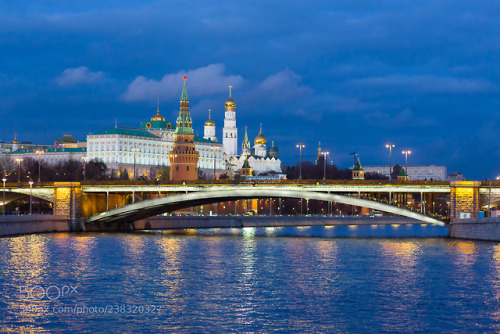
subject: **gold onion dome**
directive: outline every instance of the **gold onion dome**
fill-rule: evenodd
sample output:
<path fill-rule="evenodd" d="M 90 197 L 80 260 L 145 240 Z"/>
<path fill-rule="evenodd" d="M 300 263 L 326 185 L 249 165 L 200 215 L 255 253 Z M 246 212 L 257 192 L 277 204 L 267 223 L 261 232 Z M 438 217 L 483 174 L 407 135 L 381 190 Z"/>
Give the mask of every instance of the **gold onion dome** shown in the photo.
<path fill-rule="evenodd" d="M 234 100 L 230 97 L 225 101 L 225 106 L 229 107 L 234 106 L 236 106 L 236 104 Z"/>
<path fill-rule="evenodd" d="M 165 121 L 165 118 L 159 114 L 159 111 L 156 115 L 151 118 L 151 121 Z"/>
<path fill-rule="evenodd" d="M 156 115 L 151 118 L 151 121 L 165 121 L 165 118 L 164 117 L 160 115 L 159 108 L 159 98 L 158 96 L 157 111 Z"/>
<path fill-rule="evenodd" d="M 262 123 L 260 126 L 260 131 L 258 135 L 256 136 L 254 141 L 256 145 L 265 145 L 267 144 L 267 140 L 265 136 L 262 133 Z"/>
<path fill-rule="evenodd" d="M 232 94 L 231 90 L 232 86 L 229 86 L 229 97 L 225 102 L 225 106 L 228 107 L 235 107 L 236 105 L 235 101 L 232 99 L 231 94 Z"/>
<path fill-rule="evenodd" d="M 203 124 L 206 126 L 215 126 L 215 122 L 211 120 L 210 112 L 210 108 L 209 110 L 209 116 L 208 120 Z"/>

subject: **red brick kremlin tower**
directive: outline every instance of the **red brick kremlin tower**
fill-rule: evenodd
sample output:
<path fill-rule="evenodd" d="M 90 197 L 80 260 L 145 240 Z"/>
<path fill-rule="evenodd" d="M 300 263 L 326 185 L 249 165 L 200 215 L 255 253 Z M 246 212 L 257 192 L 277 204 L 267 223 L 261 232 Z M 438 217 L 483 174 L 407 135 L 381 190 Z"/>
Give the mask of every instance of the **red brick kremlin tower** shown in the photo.
<path fill-rule="evenodd" d="M 198 180 L 198 170 L 197 166 L 199 158 L 199 152 L 195 150 L 194 135 L 193 133 L 192 122 L 189 111 L 189 101 L 187 93 L 186 83 L 187 77 L 183 76 L 184 82 L 180 103 L 180 111 L 177 120 L 174 141 L 173 150 L 169 152 L 170 170 L 170 181 L 181 181 Z"/>

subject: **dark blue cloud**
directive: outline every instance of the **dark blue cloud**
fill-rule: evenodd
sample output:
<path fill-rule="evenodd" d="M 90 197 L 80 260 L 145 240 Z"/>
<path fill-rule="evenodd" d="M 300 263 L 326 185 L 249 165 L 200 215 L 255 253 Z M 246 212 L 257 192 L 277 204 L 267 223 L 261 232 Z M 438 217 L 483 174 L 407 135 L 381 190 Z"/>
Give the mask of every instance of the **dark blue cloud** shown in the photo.
<path fill-rule="evenodd" d="M 15 130 L 21 139 L 47 143 L 64 133 L 71 133 L 81 139 L 89 132 L 115 125 L 134 126 L 156 112 L 156 96 L 160 94 L 162 113 L 173 119 L 177 111 L 176 95 L 182 82 L 175 82 L 176 75 L 191 73 L 188 83 L 195 126 L 200 132 L 209 107 L 220 133 L 227 84 L 233 84 L 241 138 L 246 124 L 253 139 L 262 121 L 266 137 L 279 143 L 282 160 L 289 163 L 297 161 L 296 141 L 307 142 L 306 159 L 314 159 L 318 140 L 331 151 L 334 161 L 344 167 L 353 161 L 348 153 L 355 151 L 360 153 L 363 164 L 380 164 L 388 161 L 385 143 L 392 140 L 400 148 L 412 148 L 411 163 L 448 165 L 450 171 L 462 171 L 469 178 L 481 179 L 500 175 L 499 114 L 500 2 L 435 1 L 356 1 L 254 1 L 250 2 L 200 1 L 19 1 L 0 4 L 0 111 L 2 140 L 10 140 Z M 404 162 L 401 154 L 395 162 Z"/>

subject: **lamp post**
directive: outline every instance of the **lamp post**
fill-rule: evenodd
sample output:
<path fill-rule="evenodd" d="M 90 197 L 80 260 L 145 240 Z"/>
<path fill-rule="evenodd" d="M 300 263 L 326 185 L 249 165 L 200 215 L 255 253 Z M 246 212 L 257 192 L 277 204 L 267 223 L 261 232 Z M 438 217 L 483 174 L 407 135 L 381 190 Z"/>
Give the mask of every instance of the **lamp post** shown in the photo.
<path fill-rule="evenodd" d="M 30 215 L 32 215 L 32 189 L 33 181 L 31 180 L 29 181 L 30 187 Z"/>
<path fill-rule="evenodd" d="M 401 152 L 405 155 L 405 166 L 407 179 L 409 180 L 408 169 L 407 158 L 408 160 L 408 154 L 411 154 L 411 151 L 409 150 L 405 150 Z"/>
<path fill-rule="evenodd" d="M 136 157 L 137 147 L 133 147 L 132 150 L 134 152 L 133 167 L 133 180 L 136 180 Z"/>
<path fill-rule="evenodd" d="M 389 160 L 390 164 L 389 175 L 389 179 L 392 180 L 392 148 L 396 147 L 395 146 L 394 144 L 390 143 L 388 144 L 386 144 L 386 148 L 389 148 L 390 154 L 390 162 Z"/>
<path fill-rule="evenodd" d="M 41 181 L 41 154 L 43 154 L 43 151 L 42 150 L 38 150 L 37 149 L 36 154 L 38 154 L 39 158 L 38 171 L 38 183 L 42 182 Z"/>
<path fill-rule="evenodd" d="M 302 176 L 301 171 L 302 171 L 301 156 L 302 148 L 306 147 L 305 146 L 304 144 L 300 143 L 295 146 L 298 148 L 299 148 L 299 180 L 302 180 Z"/>
<path fill-rule="evenodd" d="M 85 156 L 82 157 L 83 163 L 83 180 L 86 181 L 86 167 L 87 157 Z"/>
<path fill-rule="evenodd" d="M 327 157 L 329 154 L 329 152 L 325 151 L 321 152 L 321 153 L 324 157 L 324 175 L 323 179 L 325 182 L 326 178 L 326 171 Z"/>
<path fill-rule="evenodd" d="M 3 215 L 5 215 L 5 184 L 7 179 L 5 177 L 2 179 L 3 183 Z"/>
<path fill-rule="evenodd" d="M 20 177 L 21 169 L 21 163 L 23 160 L 24 159 L 17 158 L 16 160 L 18 163 L 18 183 L 22 182 L 21 181 L 21 175 Z"/>
<path fill-rule="evenodd" d="M 213 168 L 213 178 L 215 182 L 216 179 L 216 148 L 214 145 L 213 150 L 214 163 Z"/>
<path fill-rule="evenodd" d="M 491 217 L 491 192 L 492 182 L 490 178 L 489 183 L 489 189 L 488 206 L 488 217 Z M 497 179 L 495 180 L 500 180 L 500 176 L 499 176 L 495 178 Z"/>

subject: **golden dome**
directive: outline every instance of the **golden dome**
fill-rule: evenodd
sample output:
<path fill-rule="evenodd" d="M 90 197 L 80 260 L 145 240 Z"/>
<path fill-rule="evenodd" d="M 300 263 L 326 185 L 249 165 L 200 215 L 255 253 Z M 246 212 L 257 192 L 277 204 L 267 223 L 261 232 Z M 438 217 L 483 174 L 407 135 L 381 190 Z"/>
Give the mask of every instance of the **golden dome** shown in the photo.
<path fill-rule="evenodd" d="M 151 121 L 165 121 L 165 118 L 164 117 L 160 115 L 159 110 L 159 96 L 158 98 L 157 107 L 157 111 L 156 115 L 151 118 Z"/>
<path fill-rule="evenodd" d="M 260 131 L 258 135 L 256 136 L 254 141 L 255 145 L 265 145 L 267 144 L 267 140 L 265 136 L 262 133 L 262 125 L 261 123 L 260 130 Z"/>
<path fill-rule="evenodd" d="M 228 107 L 235 107 L 236 105 L 235 101 L 232 99 L 231 94 L 231 90 L 232 86 L 229 86 L 229 97 L 225 102 L 225 106 Z"/>
<path fill-rule="evenodd" d="M 236 106 L 236 104 L 234 100 L 230 97 L 225 101 L 225 106 L 228 107 L 232 107 Z"/>
<path fill-rule="evenodd" d="M 211 120 L 210 110 L 211 111 L 209 108 L 209 116 L 208 120 L 203 124 L 206 126 L 215 126 L 215 122 Z"/>

